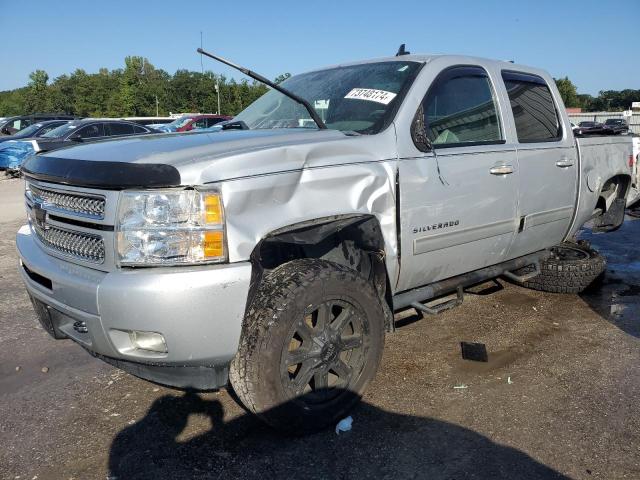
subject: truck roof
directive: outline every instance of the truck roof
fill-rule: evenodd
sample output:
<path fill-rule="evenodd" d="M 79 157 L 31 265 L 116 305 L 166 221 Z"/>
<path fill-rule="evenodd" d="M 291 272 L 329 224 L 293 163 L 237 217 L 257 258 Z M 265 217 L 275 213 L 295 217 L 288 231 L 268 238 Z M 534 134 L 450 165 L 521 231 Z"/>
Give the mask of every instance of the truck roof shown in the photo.
<path fill-rule="evenodd" d="M 446 60 L 461 64 L 478 64 L 486 66 L 490 65 L 501 69 L 518 70 L 541 74 L 546 74 L 546 72 L 540 68 L 514 63 L 512 61 L 498 60 L 474 56 L 451 54 L 405 54 L 407 55 L 382 57 L 350 62 L 346 62 L 327 66 L 313 69 L 308 71 L 310 72 L 369 63 L 390 62 L 400 62 L 404 61 L 422 63 L 426 64 L 438 60 Z"/>

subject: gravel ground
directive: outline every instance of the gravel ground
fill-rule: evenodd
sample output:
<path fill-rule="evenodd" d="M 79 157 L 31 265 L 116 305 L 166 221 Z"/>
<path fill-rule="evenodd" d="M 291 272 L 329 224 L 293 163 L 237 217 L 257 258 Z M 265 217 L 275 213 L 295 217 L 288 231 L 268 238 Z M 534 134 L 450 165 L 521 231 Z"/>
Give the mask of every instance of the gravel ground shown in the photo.
<path fill-rule="evenodd" d="M 22 218 L 21 185 L 18 180 L 1 180 L 0 185 L 0 447 L 0 479 L 41 479 L 319 478 L 602 478 L 640 478 L 640 281 L 640 220 L 629 219 L 618 232 L 605 235 L 583 234 L 609 258 L 605 280 L 580 296 L 544 294 L 499 281 L 500 288 L 474 290 L 460 307 L 437 316 L 419 318 L 412 309 L 398 314 L 401 327 L 387 338 L 383 363 L 362 404 L 353 411 L 353 430 L 337 436 L 332 430 L 301 438 L 286 438 L 272 431 L 241 409 L 228 392 L 188 394 L 146 383 L 95 360 L 70 341 L 53 341 L 38 325 L 18 276 L 14 237 Z M 488 346 L 489 363 L 461 360 L 459 341 L 483 342 Z"/>

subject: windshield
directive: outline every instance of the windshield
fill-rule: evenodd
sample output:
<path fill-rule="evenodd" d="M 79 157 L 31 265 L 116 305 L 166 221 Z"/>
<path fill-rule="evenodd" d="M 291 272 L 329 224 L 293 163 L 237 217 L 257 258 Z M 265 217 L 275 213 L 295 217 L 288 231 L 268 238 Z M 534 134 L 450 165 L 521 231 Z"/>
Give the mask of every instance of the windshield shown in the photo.
<path fill-rule="evenodd" d="M 294 76 L 282 83 L 283 87 L 308 101 L 324 122 L 328 128 L 349 132 L 356 132 L 362 134 L 375 134 L 385 128 L 390 121 L 405 92 L 418 71 L 420 64 L 415 62 L 392 61 L 386 62 L 363 64 L 318 71 Z M 233 121 L 242 121 L 251 129 L 296 128 L 318 128 L 304 107 L 276 90 L 270 90 L 235 117 Z"/>
<path fill-rule="evenodd" d="M 41 128 L 42 128 L 43 124 L 39 123 L 36 123 L 24 129 L 19 132 L 19 136 L 25 138 L 30 136 L 34 134 Z"/>
<path fill-rule="evenodd" d="M 70 131 L 78 127 L 77 125 L 69 124 L 64 124 L 42 135 L 42 137 L 49 138 L 58 138 L 63 136 Z"/>

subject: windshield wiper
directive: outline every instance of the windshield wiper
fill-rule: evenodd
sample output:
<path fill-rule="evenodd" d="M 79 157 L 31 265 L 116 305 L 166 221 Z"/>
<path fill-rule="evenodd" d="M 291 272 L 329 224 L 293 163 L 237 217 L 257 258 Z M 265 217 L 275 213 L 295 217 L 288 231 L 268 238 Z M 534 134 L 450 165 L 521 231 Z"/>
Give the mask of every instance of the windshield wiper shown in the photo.
<path fill-rule="evenodd" d="M 244 67 L 237 65 L 230 61 L 223 58 L 207 52 L 201 48 L 197 48 L 197 52 L 220 62 L 238 70 L 250 77 L 276 90 L 300 104 L 304 106 L 314 121 L 317 125 L 319 129 L 328 129 L 313 107 L 304 99 L 262 76 Z"/>

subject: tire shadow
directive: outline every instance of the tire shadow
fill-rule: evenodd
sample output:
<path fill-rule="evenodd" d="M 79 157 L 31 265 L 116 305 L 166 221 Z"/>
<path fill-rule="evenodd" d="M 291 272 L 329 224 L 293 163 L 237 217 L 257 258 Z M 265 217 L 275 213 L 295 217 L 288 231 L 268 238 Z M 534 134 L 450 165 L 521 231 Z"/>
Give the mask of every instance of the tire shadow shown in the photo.
<path fill-rule="evenodd" d="M 269 428 L 253 415 L 245 414 L 226 422 L 222 404 L 217 400 L 206 400 L 193 392 L 177 396 L 165 395 L 154 402 L 144 418 L 119 432 L 112 442 L 109 458 L 109 479 L 241 478 L 246 479 L 296 478 L 315 479 L 352 478 L 427 478 L 431 479 L 492 478 L 526 479 L 567 478 L 516 449 L 497 444 L 484 436 L 462 427 L 438 420 L 388 412 L 363 402 L 352 413 L 354 420 L 352 431 L 336 435 L 332 428 L 311 435 L 295 437 L 285 436 Z M 189 416 L 195 414 L 204 415 L 212 421 L 210 429 L 186 441 L 179 441 L 178 437 L 186 427 Z M 287 403 L 273 409 L 288 409 Z"/>

